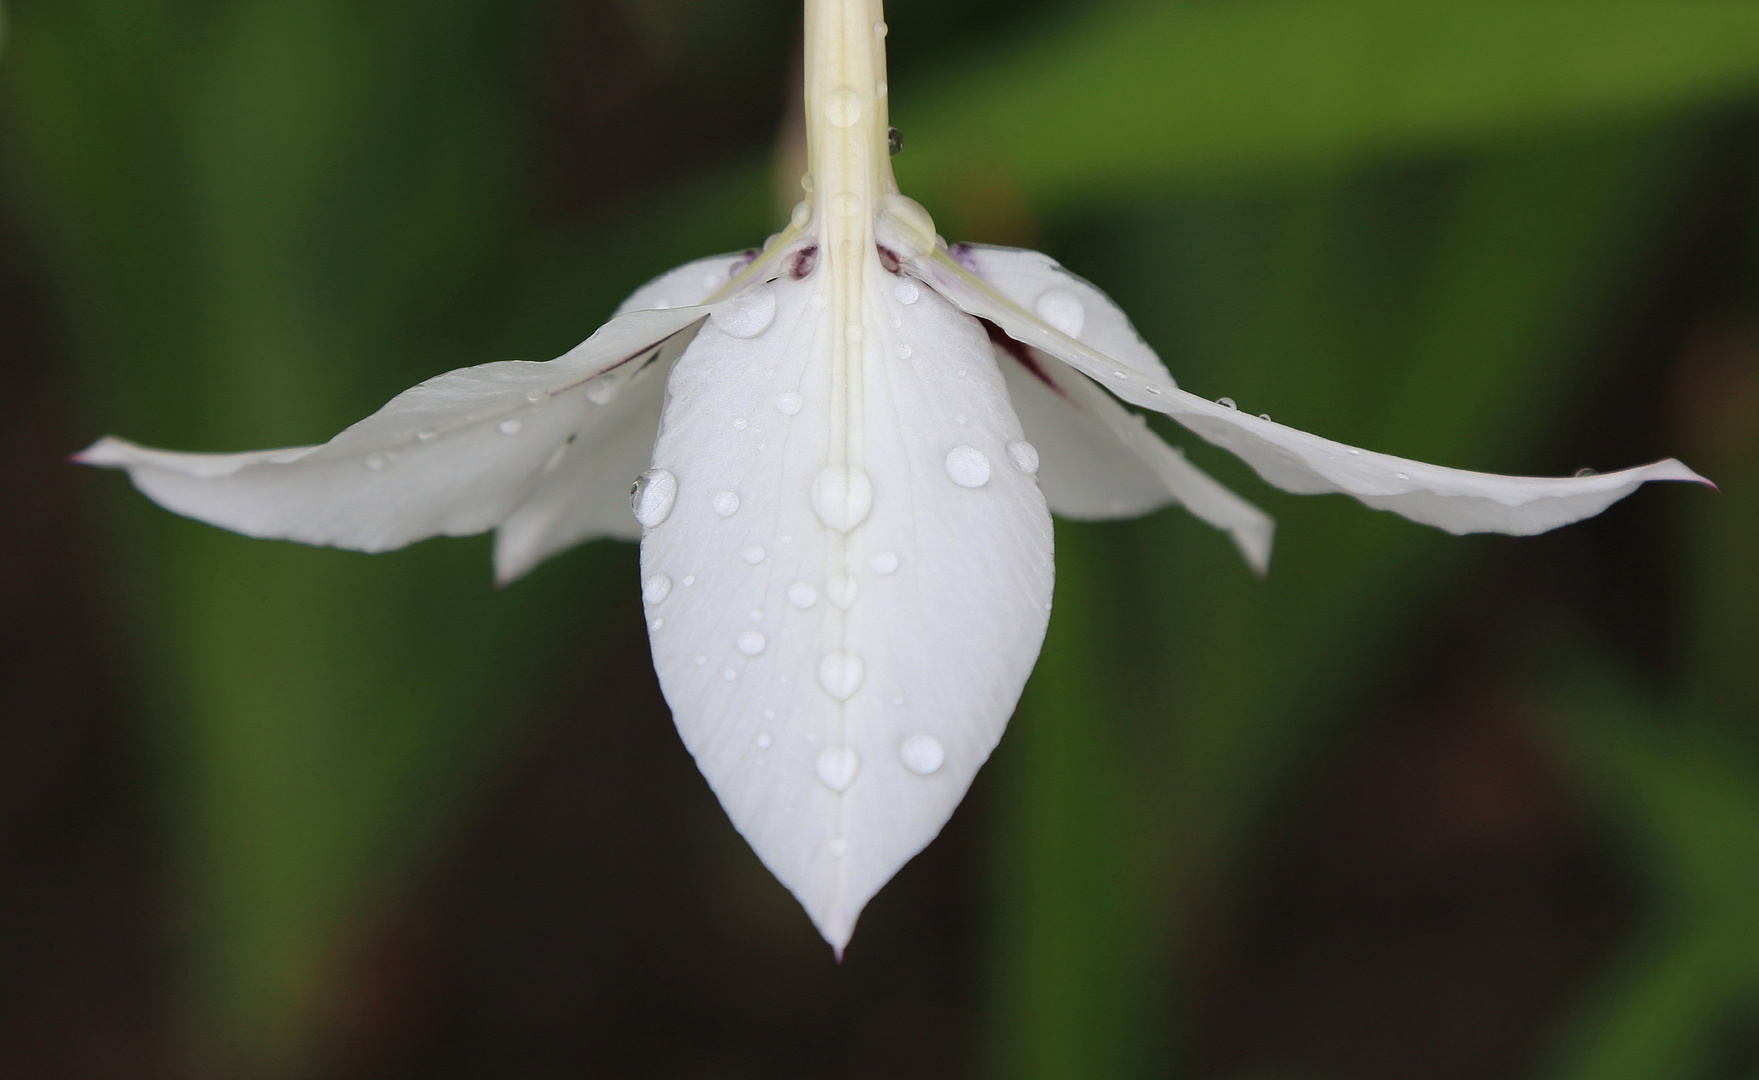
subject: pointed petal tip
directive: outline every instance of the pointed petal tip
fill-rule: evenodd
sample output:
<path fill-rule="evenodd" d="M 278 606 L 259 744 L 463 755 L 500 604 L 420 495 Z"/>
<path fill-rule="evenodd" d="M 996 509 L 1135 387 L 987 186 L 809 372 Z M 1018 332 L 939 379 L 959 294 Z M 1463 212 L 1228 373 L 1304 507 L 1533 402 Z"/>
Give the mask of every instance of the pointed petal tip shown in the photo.
<path fill-rule="evenodd" d="M 1253 573 L 1260 578 L 1268 578 L 1274 539 L 1275 522 L 1267 519 L 1262 526 L 1240 527 L 1230 530 L 1230 537 Z"/>
<path fill-rule="evenodd" d="M 100 438 L 84 449 L 69 455 L 66 460 L 70 463 L 99 467 L 123 467 L 131 463 L 128 451 L 130 444 L 114 437 L 106 435 Z"/>

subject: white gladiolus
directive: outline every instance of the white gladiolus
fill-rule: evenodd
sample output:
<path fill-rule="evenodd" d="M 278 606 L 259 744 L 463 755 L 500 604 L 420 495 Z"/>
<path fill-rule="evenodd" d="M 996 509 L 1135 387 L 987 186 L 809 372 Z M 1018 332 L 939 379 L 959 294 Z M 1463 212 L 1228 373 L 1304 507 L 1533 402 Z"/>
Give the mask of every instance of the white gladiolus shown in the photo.
<path fill-rule="evenodd" d="M 1273 522 L 1189 463 L 1119 402 L 1159 412 L 1246 460 L 1269 484 L 1296 493 L 1338 492 L 1450 532 L 1537 533 L 1596 514 L 1649 479 L 1701 480 L 1674 459 L 1611 474 L 1549 480 L 1463 472 L 1349 447 L 1185 393 L 1108 297 L 1040 253 L 943 243 L 924 209 L 898 192 L 889 159 L 882 0 L 807 0 L 806 105 L 811 183 L 789 226 L 759 253 L 704 258 L 643 286 L 587 341 L 550 363 L 502 362 L 455 371 L 421 383 L 323 445 L 239 454 L 180 454 L 102 438 L 79 461 L 127 470 L 139 489 L 167 509 L 245 534 L 367 551 L 496 529 L 495 575 L 508 582 L 563 549 L 599 536 L 641 540 L 642 585 L 655 665 L 683 739 L 739 830 L 840 954 L 865 903 L 942 828 L 1001 735 L 1042 644 L 1052 599 L 1052 512 L 1088 519 L 1134 516 L 1176 502 L 1228 534 L 1254 569 L 1267 568 Z"/>

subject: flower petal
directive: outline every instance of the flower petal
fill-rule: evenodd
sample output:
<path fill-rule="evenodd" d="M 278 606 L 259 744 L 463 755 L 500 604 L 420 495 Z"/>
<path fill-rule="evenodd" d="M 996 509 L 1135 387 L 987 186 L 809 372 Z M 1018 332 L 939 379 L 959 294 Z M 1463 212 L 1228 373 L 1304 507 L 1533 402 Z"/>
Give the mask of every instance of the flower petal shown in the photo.
<path fill-rule="evenodd" d="M 1041 452 L 1040 483 L 1052 512 L 1080 521 L 1135 517 L 1174 502 L 1182 505 L 1197 518 L 1229 534 L 1250 566 L 1260 574 L 1267 572 L 1275 521 L 1203 472 L 1086 377 L 1038 350 L 1004 336 L 995 349 L 1013 402 L 1028 440 Z"/>
<path fill-rule="evenodd" d="M 1452 469 L 1351 447 L 1188 394 L 1167 381 L 1148 376 L 1055 329 L 999 293 L 941 250 L 911 261 L 911 269 L 966 312 L 995 323 L 1011 337 L 1030 344 L 1080 370 L 1124 400 L 1167 414 L 1205 439 L 1238 454 L 1272 485 L 1299 494 L 1343 492 L 1365 503 L 1453 533 L 1496 532 L 1518 535 L 1535 534 L 1597 514 L 1650 479 L 1707 481 L 1673 458 L 1614 473 L 1565 478 L 1515 477 Z"/>
<path fill-rule="evenodd" d="M 549 363 L 503 362 L 452 371 L 407 390 L 375 413 L 319 446 L 239 454 L 185 454 L 149 449 L 116 438 L 103 438 L 74 459 L 86 464 L 126 469 L 139 489 L 169 510 L 242 533 L 366 551 L 387 551 L 433 535 L 470 535 L 498 525 L 529 497 L 548 465 L 554 468 L 615 409 L 607 407 L 651 363 L 663 365 L 684 348 L 712 309 L 698 308 L 634 312 L 613 320 L 569 353 Z"/>
<path fill-rule="evenodd" d="M 681 734 L 736 826 L 839 950 L 866 901 L 940 830 L 1000 736 L 1042 643 L 1053 582 L 1051 521 L 1033 476 L 1014 465 L 1008 448 L 1022 438 L 983 329 L 933 294 L 885 273 L 875 257 L 866 260 L 860 322 L 835 324 L 819 281 L 782 279 L 731 299 L 772 319 L 753 335 L 754 320 L 705 327 L 672 372 L 663 428 L 653 459 L 656 489 L 676 487 L 669 513 L 651 515 L 641 552 L 655 664 Z M 851 367 L 839 371 L 837 338 L 850 343 Z"/>

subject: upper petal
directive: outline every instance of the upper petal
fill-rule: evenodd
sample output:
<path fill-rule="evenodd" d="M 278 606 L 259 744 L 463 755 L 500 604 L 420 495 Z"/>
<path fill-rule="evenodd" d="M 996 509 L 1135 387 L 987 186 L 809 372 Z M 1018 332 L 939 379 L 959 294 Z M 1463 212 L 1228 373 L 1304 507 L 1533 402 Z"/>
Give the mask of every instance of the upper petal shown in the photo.
<path fill-rule="evenodd" d="M 1122 399 L 1167 414 L 1202 437 L 1239 455 L 1270 483 L 1297 494 L 1343 492 L 1369 505 L 1458 534 L 1487 531 L 1521 535 L 1538 533 L 1597 514 L 1648 480 L 1690 480 L 1709 483 L 1673 458 L 1614 473 L 1565 478 L 1512 477 L 1442 467 L 1347 446 L 1186 393 L 1168 382 L 1145 374 L 1048 325 L 996 291 L 942 251 L 932 251 L 912 263 L 912 269 L 967 312 L 995 322 L 1011 336 L 1055 356 L 1088 375 Z"/>
<path fill-rule="evenodd" d="M 126 469 L 141 491 L 170 510 L 242 533 L 366 551 L 390 550 L 433 535 L 469 535 L 498 525 L 529 497 L 547 471 L 559 468 L 645 365 L 664 362 L 683 348 L 711 309 L 699 308 L 631 312 L 607 323 L 588 340 L 553 362 L 498 362 L 446 373 L 400 394 L 383 408 L 319 446 L 241 454 L 183 454 L 145 448 L 112 437 L 100 440 L 75 458 L 81 463 Z"/>
<path fill-rule="evenodd" d="M 1022 438 L 983 329 L 929 291 L 886 274 L 870 258 L 858 327 L 834 326 L 816 279 L 777 281 L 747 303 L 774 316 L 760 333 L 741 337 L 708 324 L 676 366 L 654 464 L 675 482 L 675 502 L 643 538 L 642 563 L 655 663 L 682 736 L 740 832 L 840 950 L 865 902 L 942 827 L 1002 732 L 1042 642 L 1052 589 L 1052 532 L 1043 497 L 1008 449 Z M 860 338 L 847 371 L 832 362 L 833 333 Z"/>

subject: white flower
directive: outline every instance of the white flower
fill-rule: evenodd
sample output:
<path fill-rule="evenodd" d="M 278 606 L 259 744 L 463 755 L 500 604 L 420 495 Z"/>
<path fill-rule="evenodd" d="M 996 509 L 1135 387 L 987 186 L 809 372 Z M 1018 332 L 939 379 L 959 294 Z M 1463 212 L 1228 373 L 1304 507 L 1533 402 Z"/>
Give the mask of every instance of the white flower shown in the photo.
<path fill-rule="evenodd" d="M 590 339 L 551 363 L 503 362 L 451 372 L 416 386 L 324 445 L 228 455 L 166 453 L 106 437 L 79 456 L 83 463 L 127 469 L 138 488 L 167 509 L 243 533 L 367 551 L 496 529 L 496 577 L 509 582 L 556 552 L 597 536 L 642 540 L 642 583 L 656 668 L 682 737 L 739 830 L 840 952 L 865 902 L 941 829 L 999 738 L 1042 644 L 1053 590 L 1051 511 L 1084 519 L 1128 517 L 1176 502 L 1230 535 L 1253 568 L 1267 567 L 1273 522 L 1194 467 L 1116 400 L 1158 411 L 1248 461 L 1270 484 L 1297 493 L 1338 492 L 1452 532 L 1538 533 L 1597 513 L 1648 479 L 1700 479 L 1678 461 L 1571 479 L 1516 478 L 1453 470 L 1344 446 L 1183 392 L 1109 298 L 1040 253 L 942 243 L 924 209 L 899 194 L 890 169 L 881 0 L 807 0 L 810 197 L 761 253 L 704 258 L 645 285 Z"/>

